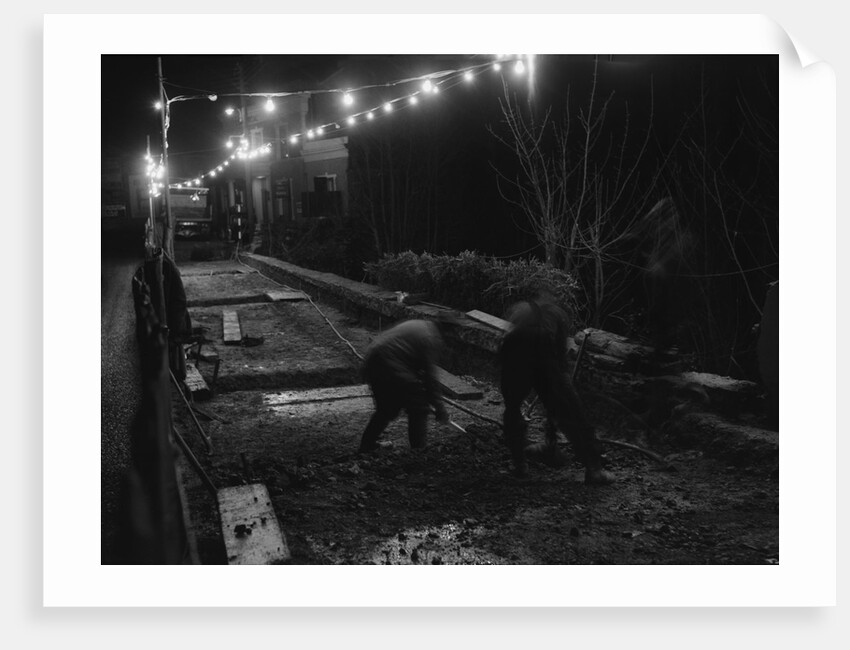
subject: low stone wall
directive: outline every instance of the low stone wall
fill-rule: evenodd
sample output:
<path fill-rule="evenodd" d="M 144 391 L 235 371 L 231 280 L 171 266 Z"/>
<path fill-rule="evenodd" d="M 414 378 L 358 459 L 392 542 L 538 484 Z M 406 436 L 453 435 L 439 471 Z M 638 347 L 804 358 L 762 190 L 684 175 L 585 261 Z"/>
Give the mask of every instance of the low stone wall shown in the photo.
<path fill-rule="evenodd" d="M 574 363 L 582 344 L 586 338 L 576 385 L 580 390 L 600 392 L 615 396 L 623 404 L 632 407 L 644 398 L 662 394 L 666 396 L 665 410 L 693 398 L 693 393 L 701 396 L 707 408 L 721 417 L 733 418 L 741 412 L 757 410 L 763 391 L 756 383 L 702 373 L 684 372 L 676 358 L 670 356 L 669 375 L 652 377 L 642 374 L 652 350 L 621 336 L 600 330 L 586 328 L 569 341 L 570 356 Z M 335 275 L 302 268 L 273 258 L 252 254 L 241 254 L 241 260 L 273 280 L 305 292 L 314 299 L 329 303 L 367 322 L 376 322 L 379 328 L 410 318 L 434 318 L 442 309 L 432 305 L 407 305 L 397 301 L 395 292 Z M 458 313 L 460 325 L 452 329 L 446 338 L 449 351 L 446 368 L 455 374 L 472 374 L 498 382 L 497 352 L 503 332 Z M 714 445 L 726 438 L 727 429 L 738 431 L 743 439 L 754 439 L 759 447 L 765 443 L 762 437 L 747 435 L 746 427 L 729 424 L 719 428 L 721 433 L 711 438 Z M 700 429 L 704 431 L 707 427 L 704 422 Z"/>

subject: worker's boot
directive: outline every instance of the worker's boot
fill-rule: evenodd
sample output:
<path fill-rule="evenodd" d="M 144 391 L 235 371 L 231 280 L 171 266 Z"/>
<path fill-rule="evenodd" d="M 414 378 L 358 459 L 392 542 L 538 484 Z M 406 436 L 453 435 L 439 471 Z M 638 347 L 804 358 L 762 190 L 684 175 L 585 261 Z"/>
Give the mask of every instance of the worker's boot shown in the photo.
<path fill-rule="evenodd" d="M 359 449 L 359 453 L 372 452 L 384 446 L 377 440 L 388 424 L 390 420 L 384 415 L 377 410 L 371 418 L 362 436 Z"/>

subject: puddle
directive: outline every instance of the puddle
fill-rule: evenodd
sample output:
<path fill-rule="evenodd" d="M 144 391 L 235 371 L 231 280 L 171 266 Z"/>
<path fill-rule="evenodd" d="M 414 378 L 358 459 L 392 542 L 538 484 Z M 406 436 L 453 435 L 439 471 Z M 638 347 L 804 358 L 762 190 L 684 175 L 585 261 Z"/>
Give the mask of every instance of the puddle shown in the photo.
<path fill-rule="evenodd" d="M 443 525 L 406 529 L 349 559 L 340 560 L 359 564 L 452 565 L 495 565 L 509 563 L 505 558 L 481 548 L 481 538 L 490 534 L 483 526 L 453 523 Z M 333 555 L 334 549 L 326 546 L 320 550 L 324 554 Z"/>

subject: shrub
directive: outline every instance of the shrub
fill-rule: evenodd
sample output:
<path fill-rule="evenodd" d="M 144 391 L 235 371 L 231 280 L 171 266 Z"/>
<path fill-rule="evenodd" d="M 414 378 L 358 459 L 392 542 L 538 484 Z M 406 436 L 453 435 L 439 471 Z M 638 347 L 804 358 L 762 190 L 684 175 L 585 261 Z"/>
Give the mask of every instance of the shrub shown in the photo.
<path fill-rule="evenodd" d="M 502 317 L 513 303 L 530 298 L 542 292 L 548 293 L 574 317 L 576 313 L 575 302 L 576 284 L 572 276 L 558 269 L 549 267 L 537 260 L 521 260 L 508 262 L 485 256 L 473 251 L 465 251 L 456 256 L 443 255 L 437 256 L 426 253 L 419 255 L 409 251 L 398 254 L 389 254 L 376 261 L 364 265 L 368 280 L 388 290 L 412 293 L 427 293 L 431 301 L 464 311 L 476 309 Z"/>

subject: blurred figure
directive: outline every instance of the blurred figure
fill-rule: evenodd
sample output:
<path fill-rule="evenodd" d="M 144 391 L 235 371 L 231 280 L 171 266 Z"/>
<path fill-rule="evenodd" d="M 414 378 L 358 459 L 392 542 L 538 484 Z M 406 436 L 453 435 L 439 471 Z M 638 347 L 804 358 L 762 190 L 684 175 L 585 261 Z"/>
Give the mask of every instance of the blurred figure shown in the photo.
<path fill-rule="evenodd" d="M 396 325 L 380 334 L 371 344 L 365 355 L 363 369 L 364 377 L 372 390 L 375 410 L 363 434 L 359 452 L 370 452 L 380 447 L 378 439 L 387 426 L 398 416 L 402 408 L 406 411 L 408 419 L 408 435 L 411 448 L 425 448 L 427 435 L 427 419 L 431 406 L 435 410 L 438 422 L 448 422 L 448 416 L 442 401 L 441 389 L 437 379 L 436 366 L 443 348 L 443 341 L 438 324 L 423 320 L 408 320 Z"/>
<path fill-rule="evenodd" d="M 168 255 L 163 254 L 162 268 L 163 288 L 165 298 L 166 322 L 168 329 L 169 353 L 169 362 L 171 370 L 178 381 L 186 380 L 186 366 L 184 344 L 190 341 L 192 333 L 192 325 L 181 275 L 177 266 Z"/>
<path fill-rule="evenodd" d="M 653 365 L 657 371 L 661 371 L 663 354 L 676 343 L 676 328 L 681 317 L 680 304 L 682 297 L 680 293 L 681 277 L 687 263 L 687 256 L 691 248 L 691 238 L 682 226 L 680 217 L 671 198 L 666 198 L 657 202 L 649 212 L 638 223 L 635 230 L 627 239 L 637 239 L 638 263 L 641 269 L 641 277 L 646 300 L 647 324 L 653 349 Z"/>
<path fill-rule="evenodd" d="M 591 484 L 611 483 L 615 477 L 602 469 L 601 448 L 593 427 L 586 419 L 583 407 L 569 377 L 567 358 L 567 342 L 570 321 L 566 313 L 548 298 L 542 297 L 534 300 L 519 303 L 512 308 L 507 319 L 514 325 L 504 337 L 500 352 L 501 368 L 501 389 L 505 407 L 503 419 L 505 439 L 511 453 L 516 474 L 523 477 L 527 472 L 526 447 L 526 434 L 527 424 L 521 412 L 522 403 L 534 389 L 544 407 L 549 421 L 546 428 L 546 445 L 549 457 L 557 459 L 557 428 L 561 430 L 571 442 L 577 458 L 585 465 L 585 482 Z M 538 445 L 528 451 L 541 456 Z"/>

